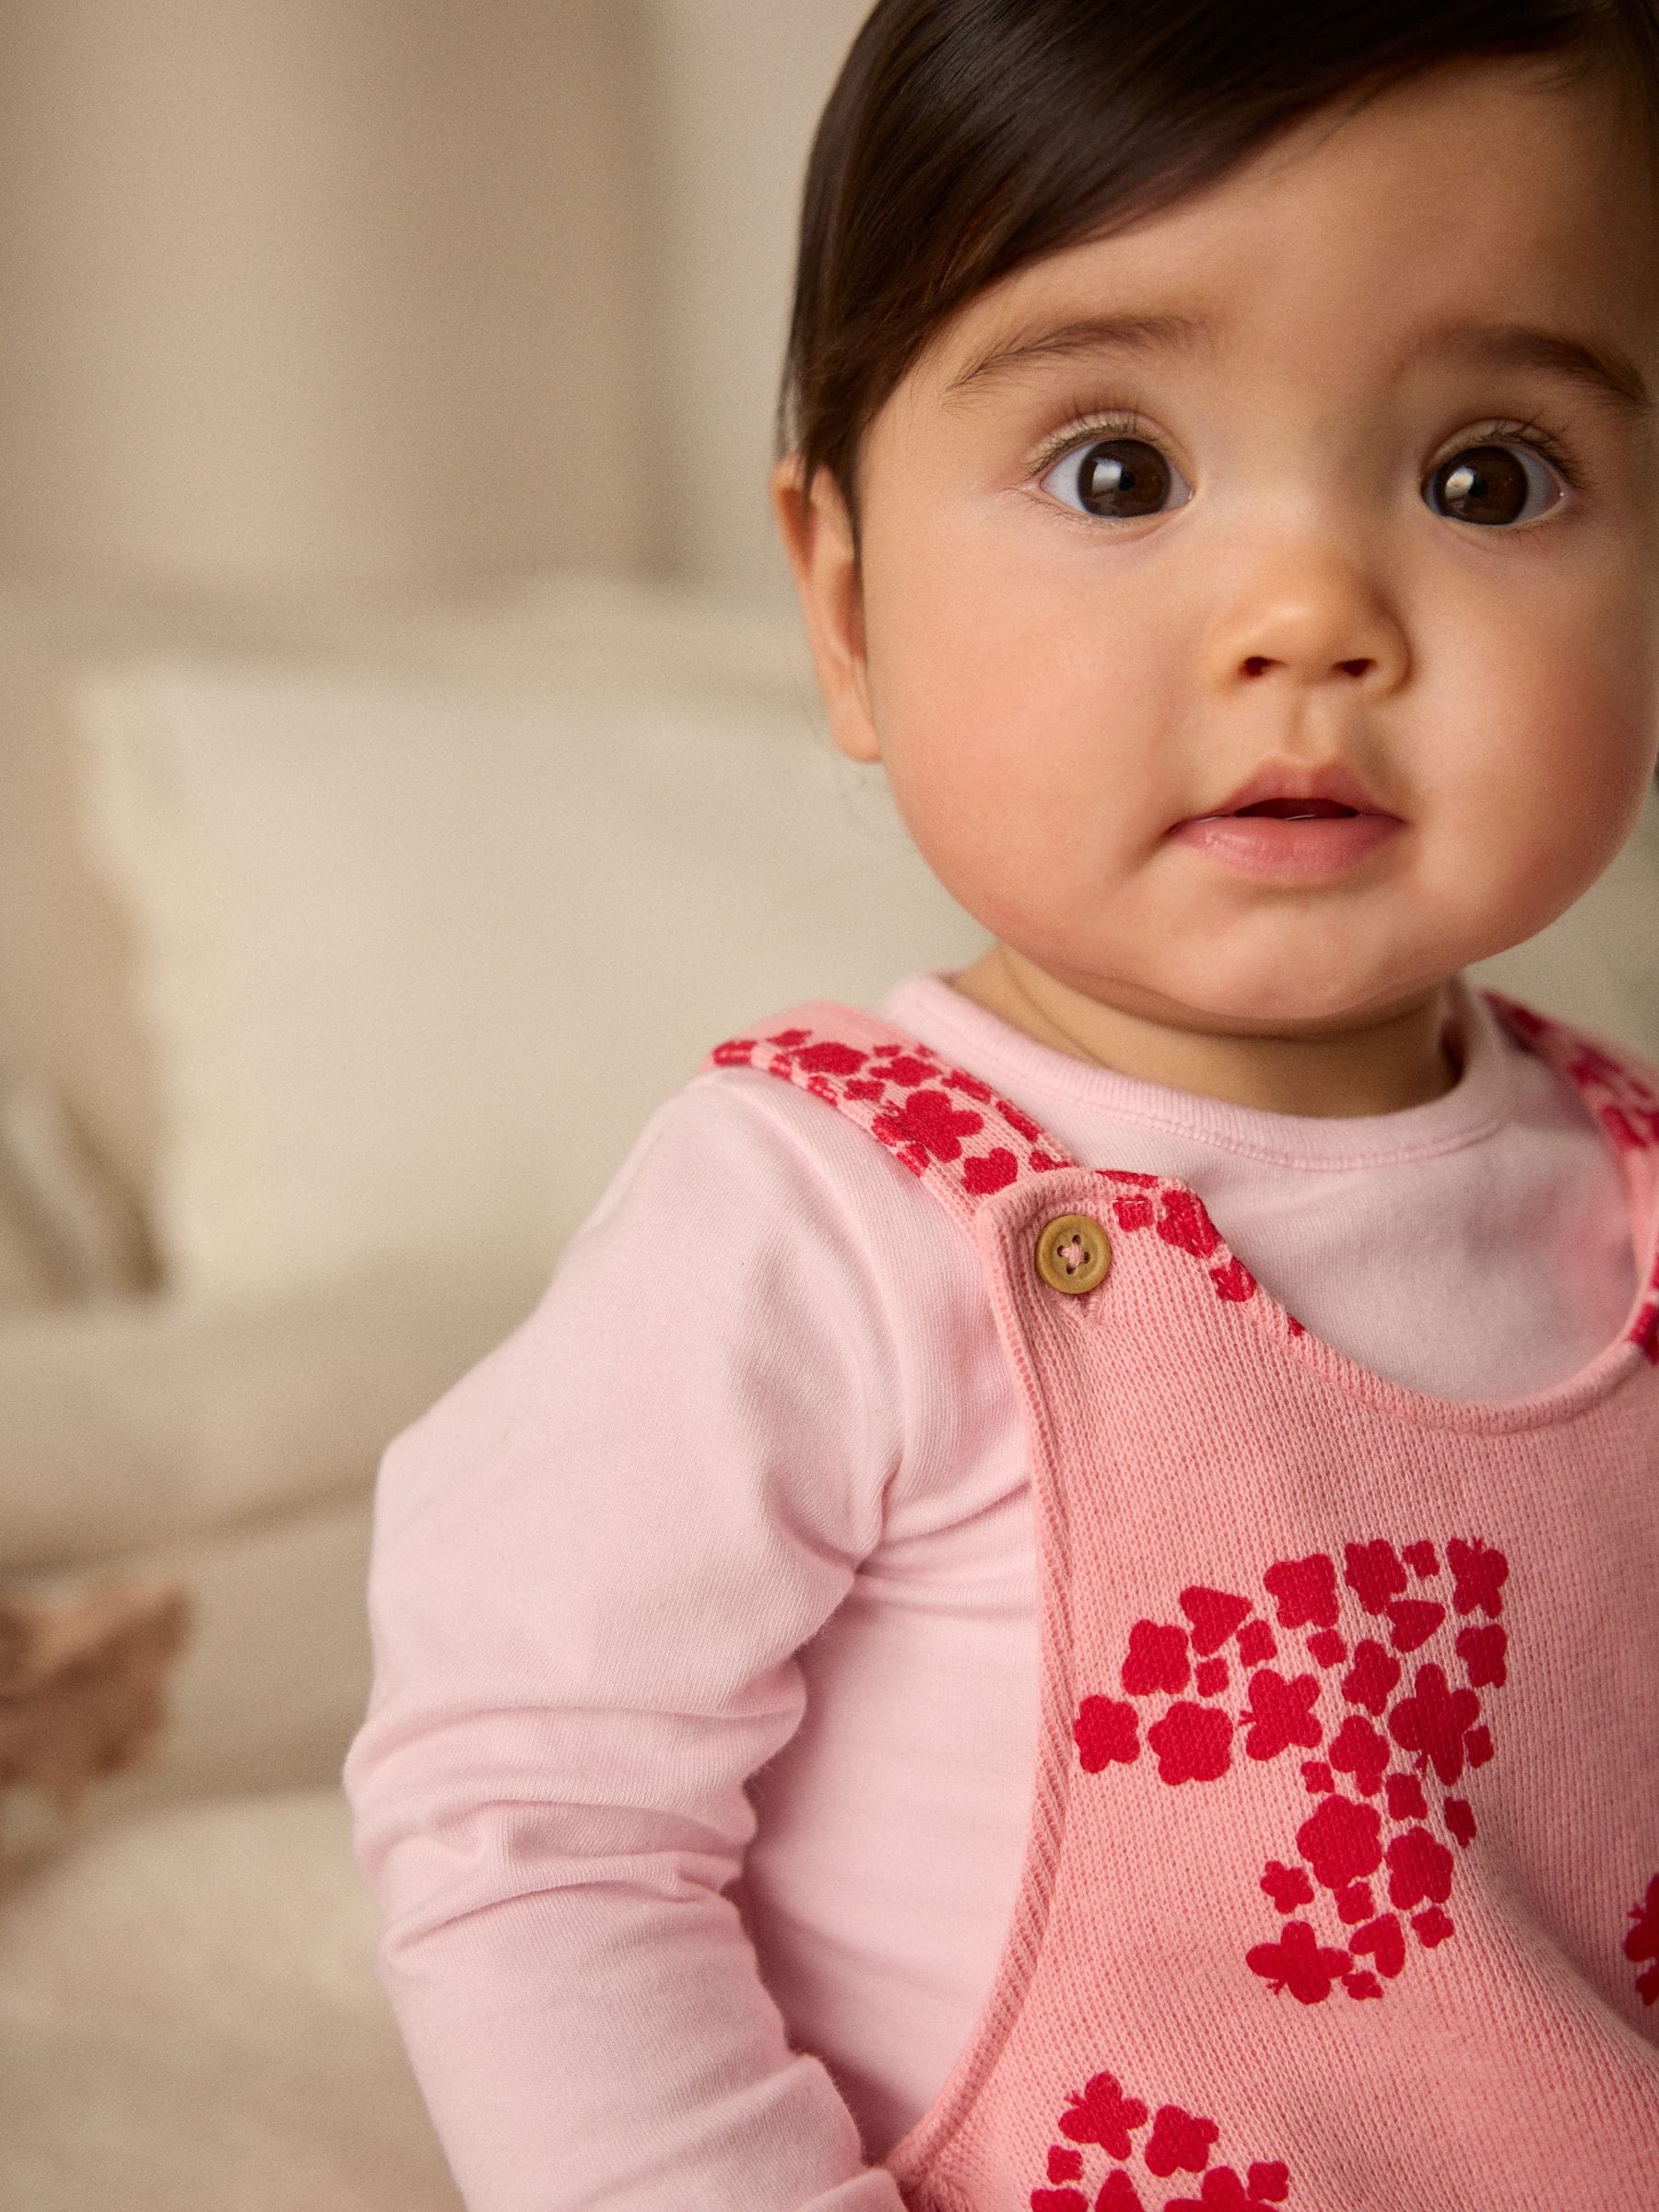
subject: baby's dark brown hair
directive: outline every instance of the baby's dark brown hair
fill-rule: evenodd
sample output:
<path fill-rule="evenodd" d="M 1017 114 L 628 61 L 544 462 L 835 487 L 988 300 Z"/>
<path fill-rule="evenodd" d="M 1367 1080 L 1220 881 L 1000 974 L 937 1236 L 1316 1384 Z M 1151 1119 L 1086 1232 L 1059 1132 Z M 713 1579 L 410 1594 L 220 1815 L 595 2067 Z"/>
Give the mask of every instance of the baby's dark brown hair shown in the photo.
<path fill-rule="evenodd" d="M 865 429 L 937 330 L 972 299 L 1028 262 L 1161 209 L 1217 179 L 1328 104 L 1358 106 L 1407 79 L 1458 60 L 1533 56 L 1563 87 L 1599 72 L 1616 88 L 1644 146 L 1659 152 L 1659 0 L 880 0 L 855 41 L 819 124 L 806 182 L 794 302 L 779 415 L 779 453 L 799 453 L 808 485 L 827 468 L 858 524 L 858 459 Z"/>

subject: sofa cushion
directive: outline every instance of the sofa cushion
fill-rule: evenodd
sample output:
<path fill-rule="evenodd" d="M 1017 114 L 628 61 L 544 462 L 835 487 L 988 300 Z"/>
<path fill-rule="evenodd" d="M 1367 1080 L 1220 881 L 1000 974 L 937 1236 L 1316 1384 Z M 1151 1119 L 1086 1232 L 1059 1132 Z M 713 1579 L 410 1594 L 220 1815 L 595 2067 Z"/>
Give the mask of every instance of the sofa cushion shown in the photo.
<path fill-rule="evenodd" d="M 597 1197 L 651 1110 L 693 1073 L 712 1044 L 756 1015 L 806 995 L 877 996 L 906 966 L 964 961 L 985 939 L 935 882 L 897 826 L 883 782 L 835 756 L 815 723 L 807 684 L 671 666 L 661 640 L 641 623 L 637 653 L 619 645 L 602 665 L 536 670 L 525 660 L 416 669 L 400 661 L 136 663 L 110 672 L 88 692 L 99 819 L 134 922 L 162 1095 L 162 1144 L 154 1226 L 170 1282 L 196 1298 L 263 1291 L 337 1273 L 382 1253 L 484 1250 L 551 1258 Z"/>
<path fill-rule="evenodd" d="M 46 1575 L 218 1530 L 265 1524 L 318 1500 L 366 1492 L 384 1443 L 499 1340 L 535 1303 L 545 1272 L 536 1263 L 422 1270 L 395 1265 L 268 1300 L 198 1304 L 165 1298 L 60 1307 L 6 1317 L 0 1333 L 0 1578 Z"/>
<path fill-rule="evenodd" d="M 460 2205 L 373 1970 L 376 1915 L 350 1857 L 348 1809 L 336 1790 L 323 1789 L 171 1807 L 112 1824 L 0 1893 L 0 2128 L 6 2202 L 38 2212 L 84 2212 L 94 2204 L 133 2212 L 180 2212 L 182 2206 L 256 2212 L 460 2212 Z"/>

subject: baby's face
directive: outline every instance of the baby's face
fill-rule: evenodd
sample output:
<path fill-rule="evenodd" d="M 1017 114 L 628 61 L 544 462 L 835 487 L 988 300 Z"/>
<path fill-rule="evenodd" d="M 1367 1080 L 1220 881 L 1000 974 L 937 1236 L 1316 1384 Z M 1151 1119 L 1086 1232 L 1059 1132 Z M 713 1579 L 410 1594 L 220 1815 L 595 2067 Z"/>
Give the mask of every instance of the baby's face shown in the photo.
<path fill-rule="evenodd" d="M 1324 116 L 1217 187 L 1119 235 L 1050 257 L 979 299 L 942 334 L 871 426 L 863 464 L 863 669 L 831 699 L 836 741 L 855 757 L 884 759 L 900 811 L 937 877 L 994 935 L 1083 998 L 1176 1025 L 1323 1024 L 1398 1004 L 1548 924 L 1601 873 L 1630 833 L 1659 750 L 1659 290 L 1653 190 L 1604 91 L 1547 92 L 1532 70 L 1501 63 L 1461 67 L 1394 92 L 1335 129 Z M 1221 807 L 1258 770 L 1347 769 L 1394 820 L 1366 852 L 1309 877 L 1251 866 L 1174 829 Z M 1079 327 L 1104 318 L 1190 318 L 1198 335 L 1127 337 Z M 1500 342 L 1502 331 L 1547 334 L 1561 346 Z M 1541 428 L 1563 466 L 1528 442 Z"/>

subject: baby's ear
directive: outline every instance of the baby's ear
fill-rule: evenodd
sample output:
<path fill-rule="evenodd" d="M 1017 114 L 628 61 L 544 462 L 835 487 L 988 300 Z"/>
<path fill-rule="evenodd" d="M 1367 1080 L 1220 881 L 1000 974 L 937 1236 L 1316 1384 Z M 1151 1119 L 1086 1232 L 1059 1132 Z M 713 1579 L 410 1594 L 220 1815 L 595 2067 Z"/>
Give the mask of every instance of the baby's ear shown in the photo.
<path fill-rule="evenodd" d="M 791 455 L 778 465 L 771 479 L 773 509 L 799 595 L 833 740 L 841 751 L 856 760 L 875 761 L 881 756 L 870 710 L 861 574 L 853 527 L 843 495 L 828 469 L 818 469 L 809 492 L 805 487 L 799 455 Z"/>

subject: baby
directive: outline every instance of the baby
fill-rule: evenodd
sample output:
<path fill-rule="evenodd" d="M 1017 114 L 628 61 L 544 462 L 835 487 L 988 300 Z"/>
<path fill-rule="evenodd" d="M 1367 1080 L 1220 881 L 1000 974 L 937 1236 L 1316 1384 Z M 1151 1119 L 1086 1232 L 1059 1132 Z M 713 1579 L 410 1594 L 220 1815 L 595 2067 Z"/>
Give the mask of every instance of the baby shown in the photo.
<path fill-rule="evenodd" d="M 1659 11 L 1653 1 L 881 0 L 852 49 L 808 173 L 775 501 L 837 746 L 883 768 L 921 853 L 992 942 L 962 972 L 904 975 L 875 1011 L 815 1002 L 759 1018 L 652 1119 L 524 1326 L 391 1448 L 381 1474 L 371 1588 L 376 1687 L 346 1768 L 359 1865 L 382 1912 L 380 1972 L 470 2212 L 1592 2212 L 1655 2201 L 1659 2132 L 1659 1073 L 1619 1044 L 1470 984 L 1464 968 L 1537 934 L 1599 877 L 1635 827 L 1659 754 Z"/>

